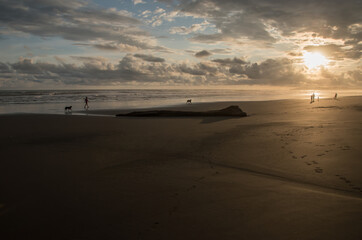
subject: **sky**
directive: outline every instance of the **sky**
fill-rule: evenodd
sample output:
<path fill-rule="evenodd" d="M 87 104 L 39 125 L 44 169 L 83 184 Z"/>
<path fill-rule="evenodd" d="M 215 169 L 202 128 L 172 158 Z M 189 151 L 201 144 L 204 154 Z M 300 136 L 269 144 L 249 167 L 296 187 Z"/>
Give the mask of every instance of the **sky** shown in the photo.
<path fill-rule="evenodd" d="M 361 62 L 362 38 L 362 0 L 180 0 L 0 0 L 0 89 L 53 89 L 108 88 L 112 89 L 129 88 L 229 88 L 254 89 L 264 88 L 325 89 L 362 89 L 362 66 Z"/>

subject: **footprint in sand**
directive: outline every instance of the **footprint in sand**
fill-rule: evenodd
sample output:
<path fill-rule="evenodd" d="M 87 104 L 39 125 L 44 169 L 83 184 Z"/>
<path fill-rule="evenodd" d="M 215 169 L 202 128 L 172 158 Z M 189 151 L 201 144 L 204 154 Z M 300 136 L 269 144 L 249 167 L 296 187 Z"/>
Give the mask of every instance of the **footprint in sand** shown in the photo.
<path fill-rule="evenodd" d="M 315 170 L 316 173 L 323 173 L 323 169 L 322 169 L 318 167 L 316 167 Z"/>
<path fill-rule="evenodd" d="M 317 155 L 316 156 L 320 157 L 326 154 L 322 153 Z"/>
<path fill-rule="evenodd" d="M 153 226 L 150 227 L 153 229 L 157 228 L 157 226 L 161 223 L 157 222 L 154 222 Z"/>
<path fill-rule="evenodd" d="M 171 215 L 177 211 L 178 209 L 177 205 L 176 207 L 175 205 L 173 208 L 169 210 L 169 215 Z"/>
<path fill-rule="evenodd" d="M 352 182 L 351 181 L 344 177 L 341 177 L 339 178 L 348 184 Z"/>
<path fill-rule="evenodd" d="M 186 190 L 187 191 L 189 191 L 196 188 L 195 184 L 194 186 L 193 184 L 191 187 Z"/>
<path fill-rule="evenodd" d="M 297 159 L 297 156 L 293 155 L 292 157 L 293 159 Z"/>
<path fill-rule="evenodd" d="M 316 161 L 312 161 L 313 164 L 318 164 L 318 162 Z"/>
<path fill-rule="evenodd" d="M 309 163 L 311 162 L 306 162 L 304 163 L 308 165 L 308 166 L 313 164 Z"/>
<path fill-rule="evenodd" d="M 308 156 L 306 155 L 304 155 L 299 158 L 303 158 L 302 159 Z"/>
<path fill-rule="evenodd" d="M 200 181 L 206 178 L 203 176 L 199 178 L 198 177 L 197 181 Z"/>
<path fill-rule="evenodd" d="M 339 179 L 345 182 L 349 186 L 353 189 L 361 191 L 359 190 L 362 190 L 358 187 L 355 187 L 354 183 L 353 185 L 352 182 L 345 177 L 341 176 L 337 174 L 338 175 L 334 175 L 340 178 Z"/>
<path fill-rule="evenodd" d="M 349 146 L 341 146 L 340 148 L 343 150 L 351 150 L 351 147 Z"/>
<path fill-rule="evenodd" d="M 211 161 L 209 160 L 208 160 L 210 168 L 213 169 L 214 167 Z"/>

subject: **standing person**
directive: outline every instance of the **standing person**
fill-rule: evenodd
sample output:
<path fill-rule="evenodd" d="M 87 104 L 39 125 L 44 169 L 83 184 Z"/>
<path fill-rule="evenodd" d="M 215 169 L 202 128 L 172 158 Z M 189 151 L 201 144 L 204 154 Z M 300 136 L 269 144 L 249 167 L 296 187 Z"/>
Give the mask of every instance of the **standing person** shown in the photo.
<path fill-rule="evenodd" d="M 86 98 L 84 100 L 85 103 L 84 108 L 87 110 L 89 108 L 88 101 L 89 101 L 86 95 Z"/>
<path fill-rule="evenodd" d="M 337 100 L 337 93 L 335 93 L 334 99 Z"/>

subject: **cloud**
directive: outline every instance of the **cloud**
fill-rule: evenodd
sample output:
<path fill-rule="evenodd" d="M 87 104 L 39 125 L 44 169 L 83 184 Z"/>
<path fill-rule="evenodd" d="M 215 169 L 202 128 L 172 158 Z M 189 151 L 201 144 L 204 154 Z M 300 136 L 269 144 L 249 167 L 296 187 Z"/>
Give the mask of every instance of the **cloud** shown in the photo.
<path fill-rule="evenodd" d="M 302 52 L 296 52 L 292 51 L 294 52 L 289 52 L 288 55 L 294 57 L 302 57 L 303 56 Z"/>
<path fill-rule="evenodd" d="M 149 17 L 149 16 L 152 12 L 150 10 L 146 10 L 142 12 L 141 15 L 144 19 L 145 18 Z"/>
<path fill-rule="evenodd" d="M 172 22 L 175 18 L 180 16 L 179 12 L 178 11 L 174 11 L 166 12 L 167 11 L 163 9 L 158 7 L 153 13 L 154 14 L 151 18 L 150 17 L 150 14 L 148 13 L 144 15 L 144 18 L 150 18 L 150 19 L 145 20 L 146 23 L 150 24 L 154 27 L 162 25 L 164 21 Z"/>
<path fill-rule="evenodd" d="M 148 49 L 148 46 L 144 46 L 144 48 L 141 47 L 142 45 L 138 46 L 121 43 L 111 42 L 100 42 L 96 43 L 76 43 L 72 45 L 81 46 L 90 46 L 95 48 L 98 49 L 106 51 L 117 51 L 132 52 L 136 52 L 143 49 Z M 157 49 L 157 47 L 152 47 L 149 49 Z"/>
<path fill-rule="evenodd" d="M 64 58 L 57 57 L 57 63 L 42 62 L 27 58 L 22 58 L 14 63 L 0 63 L 0 86 L 4 87 L 27 86 L 26 84 L 55 84 L 61 85 L 106 86 L 122 84 L 134 84 L 138 85 L 154 83 L 173 85 L 254 85 L 301 87 L 334 87 L 339 86 L 347 88 L 362 88 L 361 70 L 358 69 L 336 73 L 322 68 L 320 74 L 313 77 L 307 74 L 306 70 L 294 63 L 291 59 L 283 58 L 267 59 L 260 62 L 246 62 L 239 58 L 215 59 L 211 61 L 204 61 L 197 63 L 184 62 L 180 63 L 168 63 L 165 59 L 143 54 L 127 54 L 117 62 L 113 62 L 103 57 L 71 56 L 72 60 L 78 64 L 70 63 Z"/>
<path fill-rule="evenodd" d="M 165 12 L 166 11 L 162 8 L 157 7 L 157 9 L 152 13 L 156 14 L 160 14 Z"/>
<path fill-rule="evenodd" d="M 12 71 L 11 72 L 11 67 L 7 64 L 0 62 L 0 73 L 11 73 Z"/>
<path fill-rule="evenodd" d="M 214 59 L 211 61 L 226 65 L 235 64 L 244 64 L 248 63 L 244 60 L 243 59 L 234 57 L 233 59 L 231 58 L 218 59 Z"/>
<path fill-rule="evenodd" d="M 359 59 L 361 55 L 361 47 L 356 46 L 354 47 L 347 48 L 346 49 L 344 45 L 328 44 L 326 45 L 321 45 L 317 46 L 313 45 L 306 46 L 305 45 L 304 50 L 312 52 L 319 52 L 325 56 L 328 57 L 336 59 L 342 59 L 346 58 Z"/>
<path fill-rule="evenodd" d="M 322 69 L 321 74 L 321 79 L 324 83 L 330 85 L 328 86 L 333 86 L 338 87 L 342 89 L 349 88 L 355 88 L 362 85 L 362 71 L 359 69 L 343 72 L 339 74 L 334 74 L 329 71 L 326 69 Z"/>
<path fill-rule="evenodd" d="M 211 44 L 220 42 L 225 41 L 230 42 L 234 42 L 235 40 L 235 39 L 227 35 L 225 35 L 221 33 L 217 33 L 213 34 L 198 34 L 195 36 L 191 38 L 191 40 L 200 42 L 205 43 L 209 43 Z"/>
<path fill-rule="evenodd" d="M 134 5 L 140 4 L 144 4 L 146 3 L 141 0 L 133 0 Z"/>
<path fill-rule="evenodd" d="M 278 85 L 285 86 L 295 86 L 299 84 L 306 79 L 301 70 L 297 70 L 290 59 L 284 58 L 278 59 L 268 59 L 264 61 L 259 64 L 255 63 L 254 64 L 246 65 L 244 69 L 239 72 L 235 71 L 235 73 L 241 74 L 245 74 L 249 78 L 254 80 L 254 84 Z"/>
<path fill-rule="evenodd" d="M 221 54 L 228 55 L 232 53 L 232 49 L 228 48 L 217 48 L 219 49 L 214 49 L 210 50 L 212 53 L 217 54 Z"/>
<path fill-rule="evenodd" d="M 357 39 L 361 42 L 361 32 L 362 20 L 359 7 L 355 7 L 360 5 L 360 0 L 347 0 L 342 3 L 338 0 L 323 0 L 319 1 L 309 0 L 304 1 L 292 0 L 287 1 L 285 0 L 267 1 L 263 0 L 243 1 L 231 0 L 198 0 L 192 1 L 182 0 L 178 2 L 177 9 L 184 13 L 196 17 L 203 17 L 217 28 L 218 33 L 204 34 L 196 36 L 191 40 L 210 43 L 211 42 L 224 41 L 233 43 L 247 41 L 254 41 L 264 43 L 267 45 L 274 43 L 281 38 L 290 37 L 298 33 L 310 32 L 324 38 L 340 39 L 344 41 L 351 39 Z"/>
<path fill-rule="evenodd" d="M 207 57 L 213 54 L 211 53 L 210 52 L 206 50 L 203 50 L 198 52 L 195 54 L 195 57 L 201 58 L 203 57 Z"/>
<path fill-rule="evenodd" d="M 193 75 L 206 75 L 207 72 L 204 70 L 197 67 L 191 67 L 185 64 L 180 64 L 178 67 L 179 71 L 182 71 L 180 72 L 185 73 Z"/>
<path fill-rule="evenodd" d="M 114 65 L 109 62 L 107 58 L 99 56 L 97 57 L 91 57 L 75 56 L 71 56 L 71 58 L 76 60 L 82 62 L 84 66 L 91 67 L 96 69 L 105 70 L 113 70 L 115 69 Z M 63 63 L 64 65 L 64 60 Z"/>
<path fill-rule="evenodd" d="M 0 24 L 7 29 L 8 34 L 19 32 L 30 34 L 42 37 L 60 37 L 64 39 L 79 42 L 88 43 L 100 49 L 103 42 L 111 42 L 115 45 L 119 44 L 123 44 L 142 49 L 151 49 L 155 47 L 156 40 L 145 31 L 139 28 L 141 21 L 133 17 L 131 13 L 124 10 L 119 11 L 113 8 L 103 9 L 87 3 L 87 1 L 75 0 L 62 0 L 46 1 L 42 0 L 22 1 L 2 0 L 0 3 Z M 109 50 L 110 46 L 102 48 Z"/>
<path fill-rule="evenodd" d="M 61 83 L 65 85 L 85 85 L 83 86 L 91 85 L 95 86 L 104 85 L 120 82 L 126 82 L 137 81 L 142 82 L 142 77 L 147 72 L 143 71 L 139 63 L 135 62 L 133 58 L 129 56 L 125 56 L 118 64 L 113 64 L 101 58 L 92 58 L 72 57 L 84 62 L 81 64 L 69 64 L 65 63 L 59 64 L 55 64 L 40 62 L 36 62 L 31 59 L 21 59 L 17 62 L 10 65 L 13 76 L 16 76 L 19 82 L 33 82 L 35 78 L 37 82 L 53 81 L 53 83 Z M 16 81 L 11 84 L 16 85 Z"/>
<path fill-rule="evenodd" d="M 206 21 L 203 22 L 198 24 L 193 24 L 189 27 L 182 26 L 180 27 L 174 27 L 170 28 L 169 32 L 172 34 L 177 34 L 184 35 L 196 32 L 199 32 L 204 31 L 209 23 Z"/>
<path fill-rule="evenodd" d="M 157 57 L 150 55 L 140 54 L 136 54 L 132 56 L 135 56 L 133 57 L 140 58 L 145 61 L 152 62 L 164 62 L 165 60 L 165 59 L 158 57 Z"/>

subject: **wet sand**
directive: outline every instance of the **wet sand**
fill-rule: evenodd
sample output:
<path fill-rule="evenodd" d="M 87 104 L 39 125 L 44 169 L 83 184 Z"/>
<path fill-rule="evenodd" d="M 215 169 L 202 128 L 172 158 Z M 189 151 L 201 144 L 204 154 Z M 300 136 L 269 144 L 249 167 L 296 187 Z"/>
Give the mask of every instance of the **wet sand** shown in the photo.
<path fill-rule="evenodd" d="M 164 109 L 195 111 L 204 111 L 220 109 L 232 105 L 237 105 L 249 115 L 243 118 L 221 117 L 150 117 L 142 118 L 65 115 L 0 115 L 0 146 L 1 150 L 0 171 L 0 219 L 2 239 L 362 239 L 362 115 L 362 97 L 345 97 L 338 100 L 324 99 L 311 104 L 306 100 L 285 100 L 258 102 L 209 103 L 187 105 Z M 88 112 L 94 114 L 114 115 L 125 111 L 106 110 Z"/>

